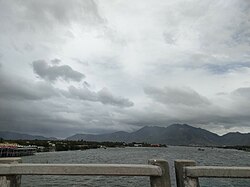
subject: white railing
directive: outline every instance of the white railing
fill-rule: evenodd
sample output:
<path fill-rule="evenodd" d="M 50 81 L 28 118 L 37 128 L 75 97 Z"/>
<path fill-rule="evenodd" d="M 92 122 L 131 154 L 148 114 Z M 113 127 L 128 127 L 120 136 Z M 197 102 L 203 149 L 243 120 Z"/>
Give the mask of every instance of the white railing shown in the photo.
<path fill-rule="evenodd" d="M 170 179 L 169 166 L 167 160 L 156 160 L 152 159 L 148 161 L 148 164 L 141 165 L 133 164 L 24 164 L 20 163 L 22 158 L 5 158 L 0 160 L 0 187 L 21 187 L 21 176 L 24 175 L 87 175 L 118 176 L 146 176 L 150 177 L 150 181 L 151 187 L 171 187 Z M 199 177 L 212 178 L 250 178 L 250 167 L 233 167 L 211 166 L 196 166 L 195 161 L 189 160 L 175 160 L 175 167 L 176 179 L 177 187 L 199 187 Z"/>
<path fill-rule="evenodd" d="M 199 182 L 198 178 L 250 178 L 250 167 L 234 167 L 214 166 L 194 166 L 196 165 L 195 161 L 189 160 L 176 160 L 175 162 L 175 166 L 177 183 L 177 187 L 199 187 Z"/>
<path fill-rule="evenodd" d="M 145 165 L 128 164 L 24 164 L 18 163 L 21 159 L 3 159 L 2 164 L 0 164 L 0 187 L 19 187 L 21 184 L 21 175 L 92 175 L 115 176 L 149 176 L 150 178 L 151 187 L 171 187 L 170 181 L 169 170 L 168 162 L 164 160 L 149 160 L 149 164 Z"/>

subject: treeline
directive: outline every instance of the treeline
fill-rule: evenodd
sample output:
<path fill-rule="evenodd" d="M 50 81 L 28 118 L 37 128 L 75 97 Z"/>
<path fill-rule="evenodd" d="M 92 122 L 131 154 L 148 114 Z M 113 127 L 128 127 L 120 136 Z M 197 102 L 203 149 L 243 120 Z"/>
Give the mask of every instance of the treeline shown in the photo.
<path fill-rule="evenodd" d="M 4 143 L 6 143 L 5 142 L 18 144 L 24 146 L 28 146 L 33 145 L 38 147 L 38 152 L 41 151 L 41 152 L 54 151 L 59 151 L 78 150 L 82 150 L 91 149 L 111 147 L 123 147 L 125 143 L 121 142 L 102 142 L 86 141 L 82 140 L 78 141 L 58 140 L 49 140 L 51 141 L 45 140 L 6 140 L 0 139 L 1 142 Z"/>
<path fill-rule="evenodd" d="M 122 142 L 98 142 L 86 141 L 80 140 L 82 141 L 53 141 L 53 142 L 55 145 L 55 151 L 59 151 L 76 150 L 85 150 L 90 149 L 105 148 L 110 147 L 108 148 L 115 147 L 122 147 L 124 146 Z"/>
<path fill-rule="evenodd" d="M 250 146 L 222 146 L 224 147 L 219 147 L 217 148 L 230 149 L 235 149 L 239 150 L 246 151 L 250 152 Z"/>
<path fill-rule="evenodd" d="M 166 145 L 164 144 L 149 144 L 144 142 L 142 143 L 138 143 L 134 142 L 130 143 L 118 142 L 110 142 L 106 141 L 102 142 L 90 141 L 80 140 L 74 141 L 76 140 L 6 140 L 0 139 L 2 143 L 6 142 L 7 143 L 13 143 L 24 146 L 37 146 L 37 151 L 40 152 L 58 151 L 79 150 L 95 149 L 100 148 L 108 148 L 121 147 L 119 148 L 128 147 L 166 147 Z"/>

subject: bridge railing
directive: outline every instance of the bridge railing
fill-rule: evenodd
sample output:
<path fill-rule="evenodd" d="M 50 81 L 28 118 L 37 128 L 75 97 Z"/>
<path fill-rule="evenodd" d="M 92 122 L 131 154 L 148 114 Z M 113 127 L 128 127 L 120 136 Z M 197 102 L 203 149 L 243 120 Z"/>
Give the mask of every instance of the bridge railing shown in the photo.
<path fill-rule="evenodd" d="M 156 160 L 152 159 L 148 161 L 148 164 L 141 165 L 131 164 L 22 164 L 20 158 L 5 158 L 0 160 L 0 187 L 21 187 L 21 176 L 24 175 L 85 175 L 92 176 L 96 175 L 111 176 L 146 176 L 150 177 L 150 181 L 151 187 L 171 187 L 170 179 L 169 166 L 167 161 L 158 159 Z M 195 161 L 191 160 L 175 160 L 175 167 L 176 179 L 177 187 L 199 187 L 199 177 L 212 178 L 250 178 L 250 167 L 233 167 L 211 166 L 196 166 Z"/>
<path fill-rule="evenodd" d="M 21 175 L 89 175 L 118 176 L 150 176 L 150 181 L 151 187 L 171 187 L 170 181 L 169 168 L 168 162 L 164 160 L 149 160 L 147 164 L 143 165 L 129 164 L 24 164 L 18 163 L 21 159 L 11 159 L 0 159 L 0 172 L 0 187 L 17 187 L 21 186 Z"/>
<path fill-rule="evenodd" d="M 191 160 L 176 160 L 175 163 L 176 175 L 177 183 L 177 187 L 199 187 L 199 178 L 249 178 L 250 180 L 250 167 L 234 167 L 214 166 L 196 166 L 196 165 L 195 161 Z"/>

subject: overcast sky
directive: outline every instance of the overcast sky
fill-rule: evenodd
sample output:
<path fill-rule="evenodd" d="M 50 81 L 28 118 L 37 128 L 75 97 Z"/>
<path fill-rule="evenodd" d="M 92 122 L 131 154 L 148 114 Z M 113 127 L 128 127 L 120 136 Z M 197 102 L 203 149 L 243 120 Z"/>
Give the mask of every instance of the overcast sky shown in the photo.
<path fill-rule="evenodd" d="M 174 123 L 185 123 L 221 134 L 231 131 L 250 132 L 250 0 L 204 0 L 200 1 L 196 0 L 102 0 L 98 1 L 88 0 L 44 0 L 40 1 L 30 0 L 0 0 L 0 130 L 59 137 L 63 138 L 78 133 L 104 133 L 122 130 L 131 132 L 145 126 L 167 126 Z"/>

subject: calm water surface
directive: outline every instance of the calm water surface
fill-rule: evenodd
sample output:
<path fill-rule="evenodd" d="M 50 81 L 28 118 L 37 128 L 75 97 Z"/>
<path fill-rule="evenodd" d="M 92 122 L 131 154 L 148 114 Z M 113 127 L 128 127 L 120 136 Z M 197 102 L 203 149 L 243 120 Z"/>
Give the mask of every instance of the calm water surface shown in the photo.
<path fill-rule="evenodd" d="M 197 161 L 198 165 L 231 166 L 250 166 L 250 153 L 236 150 L 232 150 L 205 148 L 205 151 L 198 151 L 198 149 L 193 147 L 187 147 L 171 146 L 167 148 L 119 148 L 97 149 L 82 151 L 53 152 L 45 153 L 41 153 L 31 156 L 23 157 L 22 159 L 24 163 L 79 163 L 83 164 L 96 163 L 103 163 L 142 164 L 146 164 L 148 159 L 156 158 L 165 159 L 169 161 L 171 173 L 172 173 L 172 183 L 175 187 L 175 181 L 173 172 L 174 168 L 173 163 L 175 159 L 189 159 Z M 112 186 L 117 187 L 150 187 L 149 177 L 122 177 L 82 176 L 22 176 L 22 187 L 48 187 L 52 186 L 61 187 L 75 186 L 76 187 L 80 186 L 93 187 L 108 187 Z M 213 186 L 232 187 L 250 187 L 250 179 L 216 179 L 200 179 L 200 186 L 209 187 Z"/>

